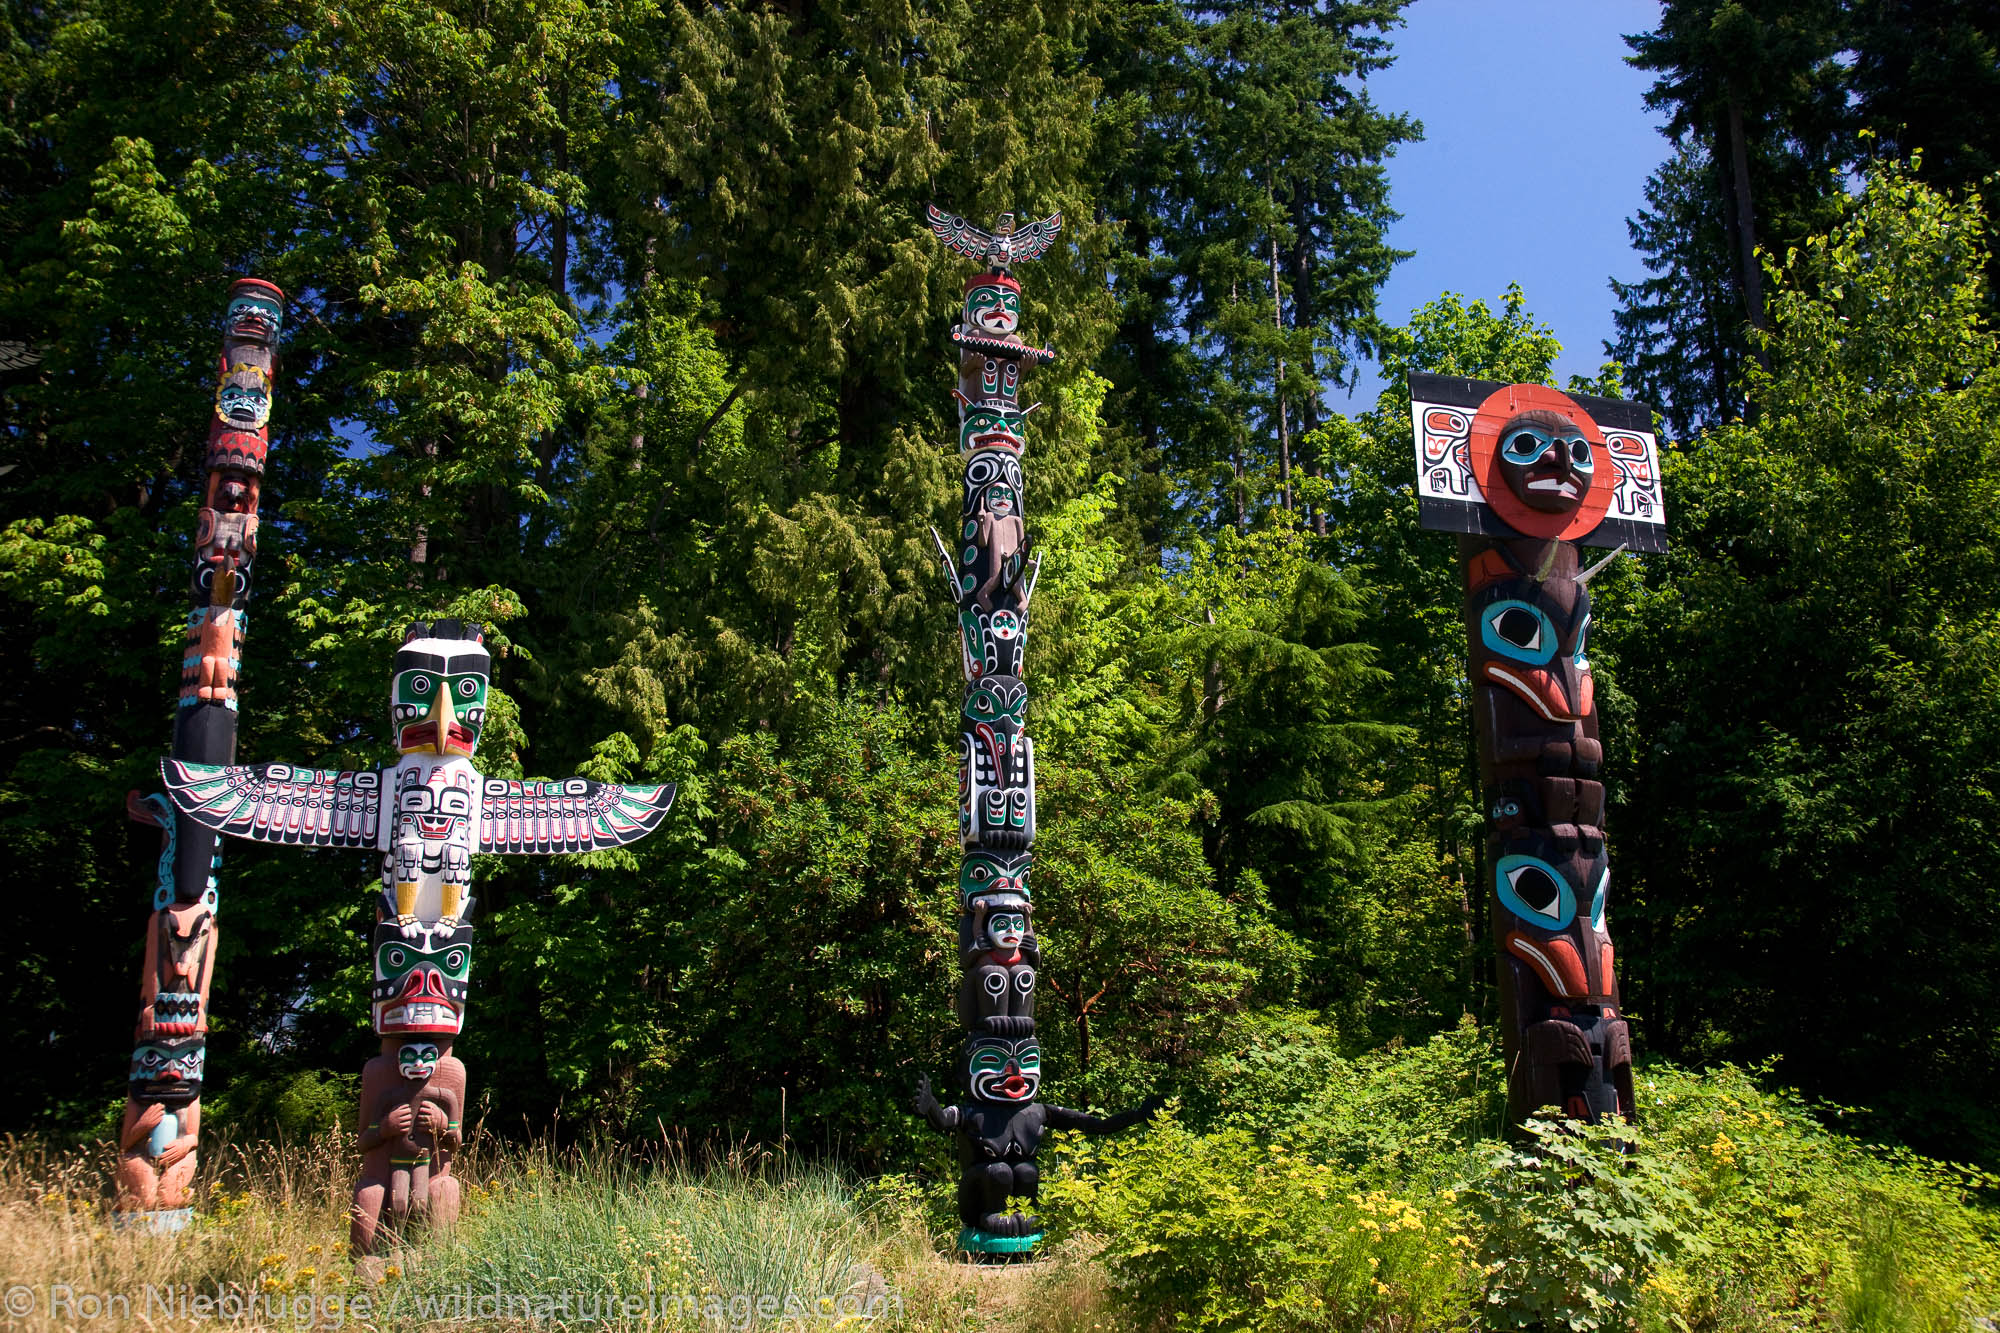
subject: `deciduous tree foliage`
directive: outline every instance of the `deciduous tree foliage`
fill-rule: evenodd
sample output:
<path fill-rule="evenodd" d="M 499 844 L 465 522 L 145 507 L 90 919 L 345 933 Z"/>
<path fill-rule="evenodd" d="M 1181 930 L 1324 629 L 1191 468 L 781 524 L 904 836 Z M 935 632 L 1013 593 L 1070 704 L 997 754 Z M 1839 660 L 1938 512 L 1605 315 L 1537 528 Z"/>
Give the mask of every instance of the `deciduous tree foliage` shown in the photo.
<path fill-rule="evenodd" d="M 1984 316 L 1987 249 L 1979 200 L 1950 203 L 1898 167 L 1877 168 L 1838 226 L 1774 265 L 1770 372 L 1749 373 L 1756 421 L 1710 432 L 1673 459 L 1669 480 L 1676 548 L 1648 566 L 1645 591 L 1605 632 L 1625 639 L 1623 679 L 1640 718 L 1616 864 L 1629 889 L 1621 956 L 1641 958 L 1633 1000 L 1662 1042 L 1683 1050 L 1782 1055 L 1784 1075 L 1852 1103 L 1878 1106 L 1931 1144 L 1991 1146 L 1994 938 L 2000 661 L 2000 360 Z"/>

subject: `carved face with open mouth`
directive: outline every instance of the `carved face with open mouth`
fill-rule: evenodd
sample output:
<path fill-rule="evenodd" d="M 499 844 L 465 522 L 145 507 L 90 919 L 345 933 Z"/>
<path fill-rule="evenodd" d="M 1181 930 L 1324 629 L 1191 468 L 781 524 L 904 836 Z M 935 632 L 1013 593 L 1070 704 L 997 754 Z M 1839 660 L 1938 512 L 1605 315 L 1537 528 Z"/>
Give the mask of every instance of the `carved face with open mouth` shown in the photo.
<path fill-rule="evenodd" d="M 1024 413 L 1014 408 L 980 404 L 963 409 L 961 419 L 960 448 L 964 453 L 982 449 L 1004 448 L 1019 454 L 1025 448 Z"/>
<path fill-rule="evenodd" d="M 379 1035 L 431 1034 L 454 1035 L 461 1031 L 472 963 L 472 927 L 463 924 L 449 930 L 419 927 L 414 937 L 406 937 L 394 920 L 381 922 L 374 929 L 374 974 L 373 1000 L 375 1027 Z"/>
<path fill-rule="evenodd" d="M 992 1037 L 978 1037 L 968 1044 L 965 1057 L 967 1087 L 972 1098 L 977 1101 L 1026 1103 L 1033 1101 L 1039 1089 L 1040 1055 L 1038 1040 L 1031 1038 L 1015 1040 Z"/>
<path fill-rule="evenodd" d="M 220 378 L 215 402 L 216 416 L 230 429 L 253 432 L 263 429 L 268 422 L 271 404 L 270 377 L 262 368 L 244 362 L 226 368 Z"/>
<path fill-rule="evenodd" d="M 1596 465 L 1590 441 L 1576 424 L 1553 410 L 1538 409 L 1516 415 L 1500 428 L 1497 457 L 1499 472 L 1514 495 L 1529 508 L 1548 514 L 1572 514 L 1581 506 L 1590 488 Z"/>
<path fill-rule="evenodd" d="M 234 336 L 268 343 L 276 338 L 282 324 L 283 312 L 283 294 L 275 286 L 255 280 L 239 280 L 232 288 L 225 321 L 226 328 Z"/>
<path fill-rule="evenodd" d="M 449 1051 L 449 1042 L 427 1042 L 406 1043 L 400 1047 L 398 1053 L 398 1069 L 403 1078 L 416 1081 L 427 1079 L 434 1073 L 441 1056 Z"/>

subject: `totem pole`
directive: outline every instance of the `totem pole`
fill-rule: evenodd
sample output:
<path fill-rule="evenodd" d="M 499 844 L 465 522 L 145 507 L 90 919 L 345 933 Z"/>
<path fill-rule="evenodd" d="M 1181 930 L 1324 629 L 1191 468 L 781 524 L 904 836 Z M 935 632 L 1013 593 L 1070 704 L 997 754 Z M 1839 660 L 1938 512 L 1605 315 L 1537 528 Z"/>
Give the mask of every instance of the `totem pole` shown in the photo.
<path fill-rule="evenodd" d="M 473 853 L 556 855 L 631 844 L 659 826 L 673 800 L 674 786 L 624 786 L 584 780 L 525 781 L 482 778 L 472 763 L 486 711 L 491 666 L 482 626 L 449 619 L 411 624 L 395 656 L 389 719 L 401 758 L 381 769 L 318 770 L 277 763 L 242 766 L 163 761 L 168 794 L 186 821 L 232 836 L 306 846 L 372 848 L 382 852 L 380 892 L 371 940 L 374 971 L 372 1015 L 382 1052 L 364 1068 L 360 1117 L 363 1164 L 352 1211 L 352 1253 L 373 1255 L 386 1230 L 396 1240 L 411 1221 L 449 1222 L 457 1217 L 459 1189 L 450 1169 L 466 1094 L 466 1068 L 450 1051 L 465 1019 L 472 964 L 470 870 Z"/>
<path fill-rule="evenodd" d="M 1410 376 L 1421 526 L 1460 533 L 1469 665 L 1487 829 L 1486 850 L 1511 1119 L 1517 1123 L 1547 1106 L 1578 1119 L 1634 1115 L 1629 1029 L 1622 1012 L 1606 915 L 1610 879 L 1603 824 L 1602 750 L 1586 643 L 1590 619 L 1589 579 L 1622 550 L 1664 551 L 1664 512 L 1650 410 L 1639 403 L 1567 394 L 1545 387 L 1415 374 Z M 1614 548 L 1597 566 L 1581 569 L 1578 544 Z"/>
<path fill-rule="evenodd" d="M 941 1106 L 925 1077 L 920 1081 L 914 1106 L 939 1132 L 956 1134 L 959 1146 L 959 1248 L 977 1256 L 1026 1256 L 1041 1237 L 1034 1215 L 1009 1210 L 1008 1199 L 1038 1196 L 1038 1147 L 1050 1128 L 1110 1133 L 1144 1119 L 1156 1102 L 1107 1118 L 1036 1102 L 1041 1062 L 1033 1018 L 1038 957 L 1029 880 L 1036 823 L 1033 743 L 1026 735 L 1027 689 L 1023 676 L 1028 610 L 1038 568 L 1024 524 L 1024 420 L 1036 407 L 1020 408 L 1018 394 L 1022 371 L 1053 361 L 1053 353 L 1020 341 L 1020 286 L 1006 265 L 1033 260 L 1047 251 L 1062 224 L 1059 214 L 1016 231 L 1011 213 L 990 234 L 933 207 L 927 213 L 933 233 L 952 251 L 991 266 L 965 283 L 963 320 L 950 334 L 959 356 L 960 449 L 963 465 L 961 516 L 955 551 L 933 532 L 956 608 L 965 685 L 960 722 L 959 828 L 963 854 L 959 883 L 961 1075 L 968 1101 Z"/>
<path fill-rule="evenodd" d="M 126 805 L 133 819 L 161 827 L 163 840 L 145 945 L 141 1003 L 120 1137 L 113 1224 L 163 1232 L 180 1231 L 192 1217 L 189 1188 L 195 1172 L 209 992 L 216 951 L 218 839 L 208 829 L 178 825 L 164 797 L 132 793 Z M 284 295 L 276 286 L 256 279 L 240 279 L 231 287 L 205 461 L 206 479 L 198 516 L 179 698 L 172 747 L 176 760 L 226 764 L 234 759 L 237 715 L 235 683 L 247 621 L 245 612 L 256 549 L 259 500 Z"/>

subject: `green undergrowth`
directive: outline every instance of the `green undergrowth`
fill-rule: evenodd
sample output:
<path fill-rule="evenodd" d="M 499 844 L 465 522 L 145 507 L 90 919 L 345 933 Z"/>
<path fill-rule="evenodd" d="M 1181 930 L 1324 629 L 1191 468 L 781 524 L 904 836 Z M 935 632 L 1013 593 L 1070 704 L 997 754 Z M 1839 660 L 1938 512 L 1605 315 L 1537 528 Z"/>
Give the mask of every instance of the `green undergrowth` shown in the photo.
<path fill-rule="evenodd" d="M 1492 1134 L 1501 1072 L 1487 1035 L 1467 1026 L 1422 1045 L 1329 1064 L 1326 1082 L 1286 1106 L 1234 1113 L 1199 1132 L 1163 1115 L 1146 1132 L 1114 1140 L 1067 1140 L 1045 1193 L 1054 1234 L 1101 1266 L 1119 1327 L 1243 1330 L 1640 1329 L 1650 1333 L 1799 1329 L 1920 1331 L 1973 1328 L 2000 1307 L 2000 1252 L 1992 1175 L 1858 1142 L 1836 1131 L 1843 1118 L 1730 1065 L 1697 1074 L 1661 1065 L 1640 1072 L 1640 1125 L 1535 1124 L 1522 1142 Z"/>
<path fill-rule="evenodd" d="M 1987 1328 L 2000 1303 L 1999 1180 L 1840 1133 L 1856 1117 L 1776 1088 L 1769 1071 L 1642 1069 L 1639 1125 L 1537 1124 L 1520 1140 L 1498 1134 L 1500 1069 L 1490 1035 L 1468 1024 L 1425 1043 L 1345 1059 L 1294 1027 L 1247 1046 L 1233 1085 L 1106 1140 L 1060 1135 L 1044 1156 L 1042 1263 L 980 1269 L 953 1258 L 952 1181 L 891 1175 L 859 1180 L 836 1165 L 745 1151 L 706 1161 L 607 1142 L 563 1151 L 477 1139 L 460 1159 L 464 1212 L 455 1228 L 360 1265 L 345 1256 L 346 1205 L 356 1163 L 345 1134 L 274 1152 L 267 1143 L 205 1149 L 194 1226 L 170 1246 L 108 1227 L 101 1200 L 111 1145 L 56 1153 L 30 1142 L 0 1142 L 0 1275 L 39 1291 L 64 1283 L 115 1293 L 175 1281 L 288 1301 L 372 1301 L 375 1328 L 991 1330 L 995 1333 L 1156 1333 L 1160 1331 L 1631 1330 L 1635 1333 L 1926 1333 Z"/>

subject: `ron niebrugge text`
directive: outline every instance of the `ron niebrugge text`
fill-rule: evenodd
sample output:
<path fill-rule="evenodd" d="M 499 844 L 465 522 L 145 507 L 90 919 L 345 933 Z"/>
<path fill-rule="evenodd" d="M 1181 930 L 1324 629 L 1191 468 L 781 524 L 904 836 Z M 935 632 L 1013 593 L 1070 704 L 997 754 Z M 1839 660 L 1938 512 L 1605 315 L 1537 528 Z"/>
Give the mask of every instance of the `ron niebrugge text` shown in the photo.
<path fill-rule="evenodd" d="M 36 1317 L 85 1323 L 101 1320 L 229 1324 L 249 1322 L 309 1329 L 333 1329 L 406 1317 L 425 1323 L 446 1322 L 484 1323 L 505 1319 L 599 1322 L 700 1322 L 721 1329 L 744 1330 L 776 1321 L 781 1327 L 801 1328 L 852 1319 L 873 1320 L 903 1313 L 899 1291 L 808 1295 L 799 1292 L 714 1294 L 568 1291 L 520 1293 L 470 1287 L 421 1293 L 398 1287 L 379 1292 L 252 1292 L 230 1287 L 199 1288 L 191 1284 L 150 1285 L 131 1292 L 95 1291 L 56 1282 L 43 1289 L 20 1283 L 7 1288 L 0 1302 L 7 1323 Z"/>

